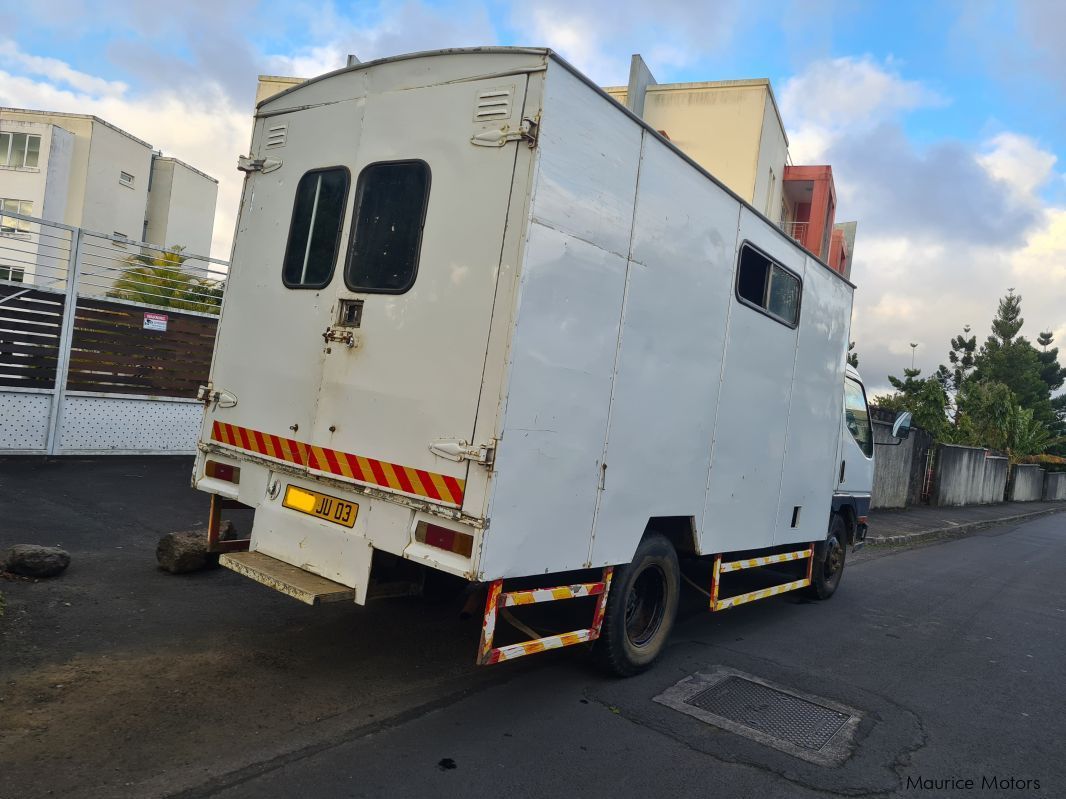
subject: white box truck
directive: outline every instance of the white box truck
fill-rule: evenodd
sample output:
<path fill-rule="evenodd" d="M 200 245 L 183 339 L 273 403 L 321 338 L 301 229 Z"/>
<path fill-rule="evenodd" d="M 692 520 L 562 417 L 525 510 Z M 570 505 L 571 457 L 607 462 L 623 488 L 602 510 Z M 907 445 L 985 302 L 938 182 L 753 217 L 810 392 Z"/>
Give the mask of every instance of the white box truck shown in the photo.
<path fill-rule="evenodd" d="M 347 599 L 362 605 L 396 564 L 448 573 L 486 588 L 481 664 L 590 640 L 607 666 L 623 675 L 642 670 L 658 655 L 673 623 L 682 578 L 678 560 L 706 564 L 712 611 L 804 586 L 825 598 L 837 588 L 847 547 L 863 541 L 872 477 L 872 435 L 861 381 L 845 368 L 853 287 L 550 50 L 486 48 L 423 53 L 360 64 L 308 81 L 258 104 L 228 283 L 209 384 L 200 392 L 206 408 L 193 483 L 213 496 L 209 539 L 225 566 L 307 602 Z M 519 618 L 519 605 L 577 598 L 588 606 L 588 622 L 570 633 L 543 635 Z M 770 564 L 797 569 L 787 582 L 730 594 L 728 574 Z M 248 539 L 228 542 L 218 531 L 227 507 L 255 509 Z"/>

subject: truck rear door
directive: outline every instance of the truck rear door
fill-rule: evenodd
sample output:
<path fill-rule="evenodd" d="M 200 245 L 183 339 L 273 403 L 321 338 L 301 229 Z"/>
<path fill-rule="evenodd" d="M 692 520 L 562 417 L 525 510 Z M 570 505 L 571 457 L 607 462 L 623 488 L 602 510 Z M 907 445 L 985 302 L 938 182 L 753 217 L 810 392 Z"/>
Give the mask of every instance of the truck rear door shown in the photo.
<path fill-rule="evenodd" d="M 294 439 L 305 445 L 311 471 L 461 508 L 471 460 L 462 459 L 474 432 L 517 146 L 474 146 L 479 98 L 505 96 L 506 102 L 493 123 L 520 126 L 526 76 L 510 77 L 368 94 L 365 98 L 266 119 L 266 125 L 286 124 L 284 167 L 259 176 L 240 242 L 240 270 L 255 269 L 258 279 L 242 282 L 239 334 L 227 323 L 220 335 L 215 387 L 232 389 L 242 397 L 231 415 L 239 424 Z M 332 258 L 330 275 L 317 262 Z M 277 220 L 291 220 L 283 236 Z M 252 357 L 255 369 L 237 363 Z"/>

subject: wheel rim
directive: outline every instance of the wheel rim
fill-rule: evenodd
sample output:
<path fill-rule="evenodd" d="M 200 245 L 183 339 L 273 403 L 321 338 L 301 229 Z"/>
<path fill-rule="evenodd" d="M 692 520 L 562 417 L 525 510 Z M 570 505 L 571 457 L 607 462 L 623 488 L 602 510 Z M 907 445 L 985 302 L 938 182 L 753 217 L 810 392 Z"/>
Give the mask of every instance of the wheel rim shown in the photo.
<path fill-rule="evenodd" d="M 658 631 L 664 619 L 667 589 L 665 572 L 658 566 L 649 566 L 642 571 L 633 582 L 626 600 L 626 634 L 631 644 L 636 647 L 644 646 L 653 638 Z"/>
<path fill-rule="evenodd" d="M 834 536 L 829 539 L 824 564 L 823 572 L 826 582 L 833 582 L 838 576 L 843 567 L 844 551 L 838 538 Z"/>

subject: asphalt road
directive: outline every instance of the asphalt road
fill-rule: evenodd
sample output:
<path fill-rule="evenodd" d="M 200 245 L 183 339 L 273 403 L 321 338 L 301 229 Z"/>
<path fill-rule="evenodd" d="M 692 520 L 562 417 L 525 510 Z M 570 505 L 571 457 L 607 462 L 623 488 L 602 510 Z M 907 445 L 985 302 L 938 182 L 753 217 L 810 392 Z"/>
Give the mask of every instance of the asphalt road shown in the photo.
<path fill-rule="evenodd" d="M 788 595 L 710 616 L 689 606 L 657 668 L 630 681 L 601 677 L 583 651 L 567 650 L 480 670 L 470 666 L 478 630 L 455 619 L 454 608 L 414 600 L 392 601 L 373 607 L 305 608 L 220 570 L 177 579 L 150 569 L 155 534 L 196 523 L 199 498 L 185 490 L 159 491 L 188 466 L 147 464 L 132 459 L 34 474 L 0 463 L 0 491 L 24 501 L 46 475 L 60 496 L 34 509 L 9 510 L 0 523 L 0 547 L 18 530 L 21 540 L 61 540 L 75 553 L 74 565 L 59 582 L 0 584 L 8 599 L 8 616 L 0 622 L 0 795 L 243 797 L 598 796 L 799 797 L 822 796 L 1066 796 L 1066 686 L 1066 513 L 920 548 L 866 552 L 849 562 L 841 589 L 823 604 Z M 861 715 L 852 756 L 839 767 L 818 766 L 657 704 L 652 699 L 688 675 L 721 666 L 856 709 Z M 136 488 L 120 501 L 114 494 L 126 484 Z"/>

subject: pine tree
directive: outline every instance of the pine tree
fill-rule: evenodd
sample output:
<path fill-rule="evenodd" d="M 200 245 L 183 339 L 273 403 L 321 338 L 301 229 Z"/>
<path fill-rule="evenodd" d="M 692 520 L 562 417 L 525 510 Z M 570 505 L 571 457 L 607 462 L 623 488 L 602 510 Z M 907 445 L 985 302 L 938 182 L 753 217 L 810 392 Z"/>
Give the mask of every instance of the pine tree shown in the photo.
<path fill-rule="evenodd" d="M 1025 321 L 1021 314 L 1021 296 L 1010 289 L 1007 295 L 1000 300 L 996 316 L 992 323 L 992 333 L 986 340 L 974 360 L 973 379 L 978 382 L 997 382 L 1006 385 L 1015 396 L 1019 405 L 1032 411 L 1036 420 L 1046 425 L 1052 424 L 1056 419 L 1050 403 L 1050 390 L 1041 373 L 1042 367 L 1038 352 L 1026 338 L 1018 335 Z"/>
<path fill-rule="evenodd" d="M 940 382 L 936 376 L 925 379 L 920 379 L 921 368 L 904 368 L 904 379 L 889 375 L 888 380 L 897 391 L 893 394 L 877 398 L 877 405 L 888 410 L 900 411 L 907 410 L 913 414 L 915 424 L 924 429 L 939 440 L 943 438 L 947 431 L 946 407 L 948 398 Z"/>
<path fill-rule="evenodd" d="M 1037 356 L 1041 364 L 1041 377 L 1047 384 L 1051 392 L 1058 390 L 1066 381 L 1066 370 L 1059 365 L 1058 358 L 1058 347 L 1049 348 L 1054 339 L 1052 331 L 1044 331 L 1039 334 L 1037 342 L 1042 348 Z"/>
<path fill-rule="evenodd" d="M 963 333 L 951 339 L 951 349 L 948 356 L 951 367 L 951 389 L 955 392 L 960 391 L 975 366 L 975 354 L 977 343 L 976 336 L 968 336 L 972 329 L 968 324 L 963 327 Z"/>

